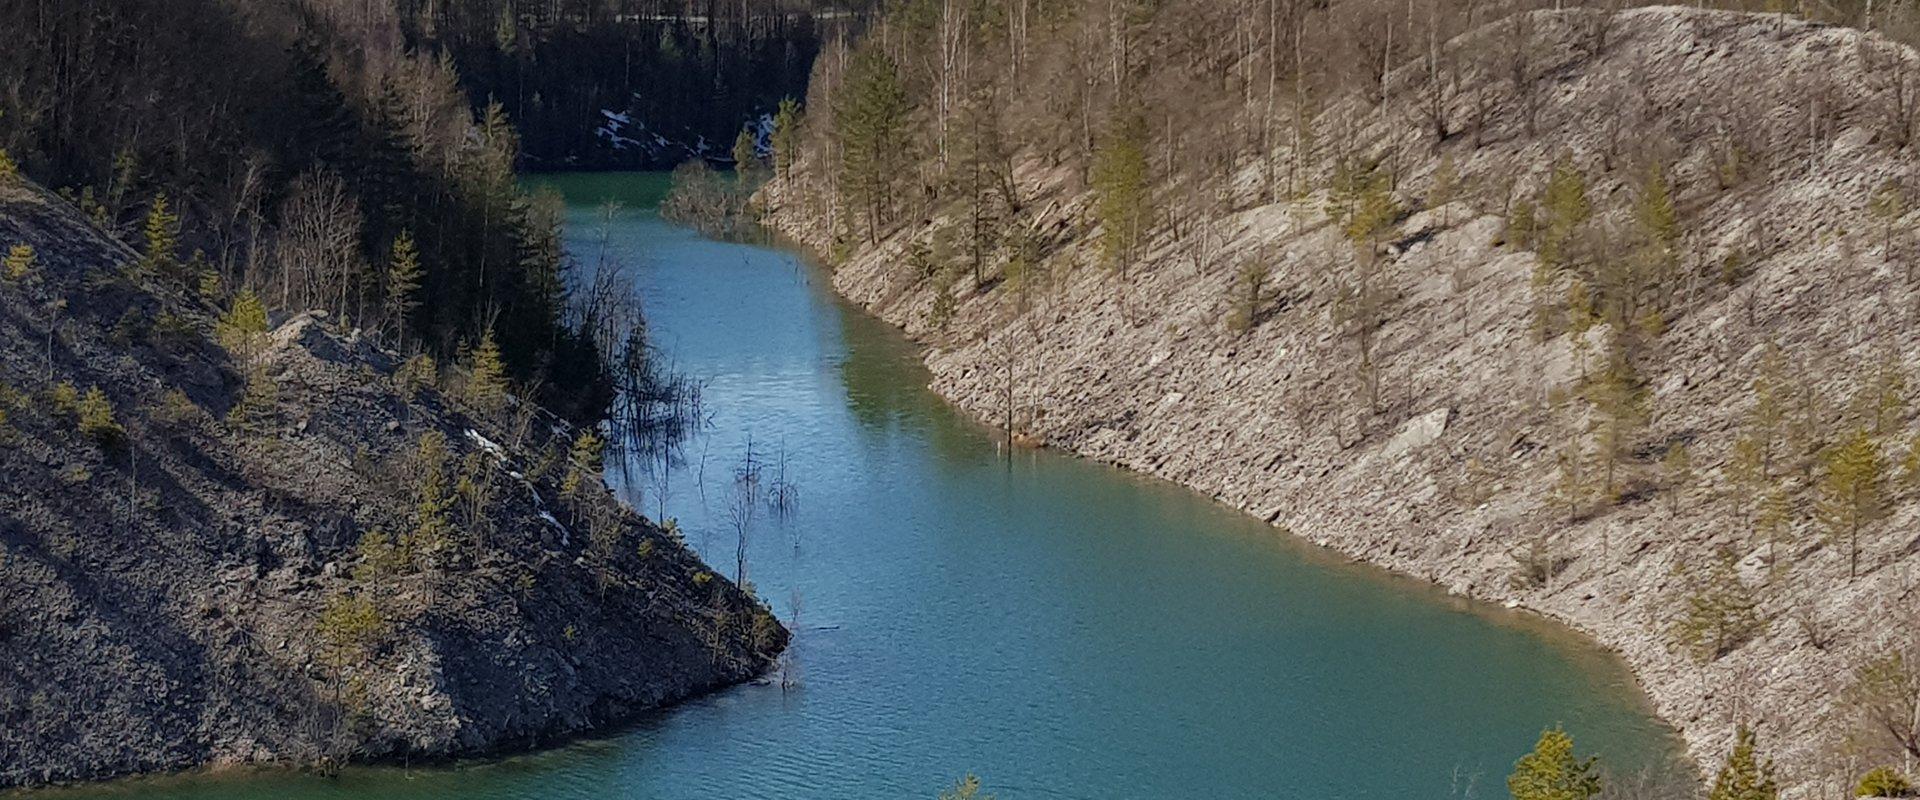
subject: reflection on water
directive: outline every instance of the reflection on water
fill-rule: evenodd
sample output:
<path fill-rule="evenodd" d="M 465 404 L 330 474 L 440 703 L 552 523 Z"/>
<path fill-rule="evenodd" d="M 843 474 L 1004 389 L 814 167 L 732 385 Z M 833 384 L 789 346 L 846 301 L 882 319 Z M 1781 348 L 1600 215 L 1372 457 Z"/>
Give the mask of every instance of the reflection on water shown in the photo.
<path fill-rule="evenodd" d="M 1447 798 L 1472 778 L 1478 797 L 1504 797 L 1503 778 L 1543 727 L 1560 723 L 1617 770 L 1674 763 L 1675 739 L 1651 717 L 1618 661 L 1535 619 L 1465 604 L 1430 587 L 1343 563 L 1181 488 L 1045 451 L 1001 458 L 990 432 L 966 422 L 931 394 L 913 348 L 888 327 L 838 302 L 815 271 L 781 249 L 714 242 L 661 222 L 636 201 L 658 196 L 657 176 L 562 177 L 576 246 L 590 240 L 594 205 L 611 194 L 626 198 L 608 242 L 637 277 L 656 343 L 705 382 L 712 427 L 685 446 L 685 464 L 666 489 L 640 487 L 648 509 L 664 506 L 708 559 L 730 571 L 737 541 L 725 515 L 730 471 L 751 436 L 757 448 L 784 448 L 802 499 L 790 519 L 759 515 L 748 546 L 755 586 L 795 628 L 799 687 L 744 686 L 653 715 L 627 731 L 546 753 L 444 770 L 357 769 L 334 781 L 279 775 L 178 779 L 76 793 L 87 798 L 554 798 L 930 798 L 970 770 L 1001 798 Z"/>

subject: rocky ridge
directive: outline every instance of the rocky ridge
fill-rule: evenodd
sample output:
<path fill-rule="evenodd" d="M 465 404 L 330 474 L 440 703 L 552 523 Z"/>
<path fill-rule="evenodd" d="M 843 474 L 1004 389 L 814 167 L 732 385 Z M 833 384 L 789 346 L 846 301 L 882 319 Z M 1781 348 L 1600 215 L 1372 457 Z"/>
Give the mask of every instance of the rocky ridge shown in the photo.
<path fill-rule="evenodd" d="M 365 337 L 313 313 L 282 322 L 266 340 L 259 374 L 275 388 L 240 420 L 230 414 L 246 393 L 233 358 L 214 339 L 214 310 L 194 293 L 135 268 L 140 258 L 48 193 L 18 180 L 0 183 L 0 251 L 25 243 L 37 253 L 33 271 L 0 282 L 0 610 L 0 789 L 211 765 L 335 763 L 344 760 L 433 760 L 541 745 L 626 720 L 640 712 L 755 677 L 770 666 L 787 636 L 759 602 L 707 568 L 676 538 L 613 500 L 597 479 L 564 486 L 571 429 L 531 409 L 475 414 Z M 429 514 L 448 524 L 440 537 L 401 547 Z M 118 432 L 87 425 L 99 398 L 109 406 Z"/>
<path fill-rule="evenodd" d="M 1278 157 L 1325 179 L 1335 150 L 1397 159 L 1394 194 L 1409 211 L 1394 219 L 1380 249 L 1385 298 L 1376 335 L 1382 408 L 1369 411 L 1337 305 L 1351 245 L 1328 216 L 1326 190 L 1279 203 L 1257 199 L 1262 169 L 1246 164 L 1220 193 L 1237 198 L 1228 211 L 1157 229 L 1124 281 L 1100 263 L 1093 197 L 1077 170 L 1028 151 L 1015 157 L 1026 226 L 1043 251 L 1040 286 L 1022 294 L 996 270 L 979 288 L 957 276 L 950 320 L 933 313 L 939 289 L 906 265 L 950 212 L 938 204 L 876 245 L 838 242 L 817 153 L 761 193 L 769 224 L 821 254 L 844 252 L 831 277 L 838 291 L 925 342 L 935 390 L 990 425 L 1012 418 L 1019 436 L 1182 483 L 1319 544 L 1474 598 L 1533 609 L 1585 632 L 1623 656 L 1704 771 L 1717 770 L 1739 722 L 1756 725 L 1795 797 L 1846 789 L 1868 763 L 1846 745 L 1856 727 L 1836 702 L 1860 662 L 1911 636 L 1920 563 L 1920 501 L 1905 488 L 1864 541 L 1861 575 L 1850 577 L 1844 548 L 1825 543 L 1814 513 L 1815 492 L 1802 478 L 1782 477 L 1796 508 L 1777 573 L 1749 523 L 1751 508 L 1729 472 L 1733 446 L 1754 407 L 1752 385 L 1770 341 L 1779 345 L 1816 406 L 1810 422 L 1833 435 L 1851 419 L 1846 400 L 1868 386 L 1888 358 L 1910 372 L 1920 363 L 1914 254 L 1883 232 L 1869 209 L 1880 186 L 1919 177 L 1888 131 L 1886 81 L 1873 52 L 1913 53 L 1870 34 L 1771 15 L 1661 7 L 1622 11 L 1554 10 L 1528 14 L 1541 82 L 1534 125 L 1505 112 L 1436 144 L 1420 117 L 1416 66 L 1388 74 L 1383 102 L 1346 101 L 1318 116 L 1321 150 Z M 1667 163 L 1683 225 L 1684 274 L 1644 375 L 1650 416 L 1629 457 L 1620 499 L 1572 515 L 1556 499 L 1556 452 L 1586 435 L 1593 414 L 1572 398 L 1607 331 L 1534 337 L 1536 253 L 1506 241 L 1511 208 L 1540 191 L 1558 158 L 1586 172 L 1599 226 L 1623 230 L 1634 189 L 1621 164 Z M 1703 664 L 1674 643 L 1674 623 L 1695 587 L 1686 571 L 1730 548 L 1767 624 L 1759 636 Z M 1512 102 L 1490 54 L 1509 51 L 1511 18 L 1448 42 L 1469 64 L 1448 104 L 1455 120 Z M 1232 323 L 1245 267 L 1259 272 L 1269 292 L 1244 331 Z M 1694 481 L 1675 490 L 1661 478 L 1660 459 L 1680 442 L 1689 443 Z M 1915 421 L 1908 397 L 1883 448 L 1896 459 Z M 1442 158 L 1458 173 L 1456 198 L 1431 203 Z M 1519 580 L 1523 563 L 1545 554 L 1545 581 Z M 1177 204 L 1186 181 L 1162 181 L 1155 202 Z"/>

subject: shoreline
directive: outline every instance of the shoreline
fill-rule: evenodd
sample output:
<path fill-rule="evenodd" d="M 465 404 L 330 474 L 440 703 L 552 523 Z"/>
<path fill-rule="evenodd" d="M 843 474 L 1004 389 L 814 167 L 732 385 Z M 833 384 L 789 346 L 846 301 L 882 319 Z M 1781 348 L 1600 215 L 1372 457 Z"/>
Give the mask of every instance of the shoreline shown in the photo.
<path fill-rule="evenodd" d="M 1516 599 L 1472 594 L 1402 565 L 1367 557 L 1366 551 L 1343 548 L 1336 538 L 1306 536 L 1273 518 L 1204 490 L 1201 486 L 1151 470 L 1143 470 L 1120 460 L 1015 430 L 1013 448 L 1051 452 L 1117 470 L 1131 478 L 1158 482 L 1201 497 L 1218 508 L 1257 521 L 1277 535 L 1282 546 L 1296 549 L 1297 558 L 1323 561 L 1317 567 L 1358 569 L 1370 573 L 1366 578 L 1401 583 L 1400 590 L 1430 593 L 1430 602 L 1459 604 L 1452 610 L 1480 617 L 1491 624 L 1514 627 L 1557 647 L 1573 646 L 1610 660 L 1629 684 L 1635 703 L 1660 725 L 1673 741 L 1674 766 L 1684 768 L 1690 785 L 1703 790 L 1715 764 L 1704 761 L 1688 744 L 1683 727 L 1661 711 L 1642 671 L 1633 664 L 1626 651 L 1574 617 Z M 940 390 L 931 359 L 939 345 L 846 293 L 822 249 L 807 239 L 808 231 L 776 213 L 767 213 L 757 223 L 771 235 L 771 245 L 790 250 L 801 256 L 806 268 L 825 281 L 835 299 L 885 325 L 915 347 L 919 366 L 933 379 L 924 388 L 965 421 L 996 434 L 997 447 L 1007 447 L 1006 429 L 988 416 L 957 401 L 953 395 Z"/>

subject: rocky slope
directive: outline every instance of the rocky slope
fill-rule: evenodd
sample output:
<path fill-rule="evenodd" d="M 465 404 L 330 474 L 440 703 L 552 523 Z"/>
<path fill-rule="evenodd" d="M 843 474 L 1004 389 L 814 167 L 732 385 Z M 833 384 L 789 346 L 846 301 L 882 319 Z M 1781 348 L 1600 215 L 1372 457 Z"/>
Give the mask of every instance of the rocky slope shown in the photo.
<path fill-rule="evenodd" d="M 1314 176 L 1314 192 L 1282 203 L 1258 199 L 1261 169 L 1247 163 L 1231 184 L 1205 187 L 1231 199 L 1226 211 L 1194 218 L 1189 181 L 1160 179 L 1154 201 L 1180 226 L 1158 225 L 1125 279 L 1100 263 L 1094 198 L 1076 169 L 1027 150 L 1015 157 L 1025 225 L 1043 253 L 1024 293 L 996 267 L 979 288 L 955 271 L 953 313 L 943 326 L 933 308 L 940 289 L 907 265 L 954 210 L 940 203 L 875 246 L 859 243 L 833 270 L 838 290 L 926 342 L 934 389 L 977 417 L 1053 446 L 1178 481 L 1317 543 L 1483 600 L 1521 605 L 1566 622 L 1622 653 L 1703 768 L 1716 769 L 1738 723 L 1755 724 L 1794 796 L 1835 791 L 1880 757 L 1836 700 L 1863 660 L 1908 640 L 1914 624 L 1920 505 L 1911 489 L 1895 488 L 1889 515 L 1863 535 L 1860 575 L 1850 578 L 1846 548 L 1823 540 L 1817 453 L 1858 418 L 1849 399 L 1870 390 L 1889 362 L 1911 371 L 1920 358 L 1912 245 L 1885 233 L 1911 224 L 1904 207 L 1876 216 L 1868 210 L 1887 180 L 1914 184 L 1914 162 L 1895 132 L 1887 55 L 1916 56 L 1875 36 L 1768 15 L 1645 7 L 1617 13 L 1576 10 L 1528 14 L 1538 116 L 1527 125 L 1496 55 L 1513 51 L 1514 19 L 1494 23 L 1446 44 L 1466 66 L 1445 103 L 1455 130 L 1438 145 L 1419 112 L 1423 82 L 1416 65 L 1388 75 L 1382 101 L 1345 100 L 1317 117 L 1318 149 L 1276 156 Z M 1648 419 L 1632 436 L 1616 501 L 1591 498 L 1571 514 L 1557 493 L 1559 455 L 1587 442 L 1599 412 L 1577 398 L 1611 331 L 1533 333 L 1540 295 L 1564 296 L 1564 276 L 1535 287 L 1539 254 L 1507 238 L 1510 209 L 1539 195 L 1558 157 L 1587 176 L 1594 230 L 1626 237 L 1642 164 L 1666 164 L 1681 222 L 1679 272 L 1663 287 L 1664 327 L 1641 358 Z M 1394 164 L 1396 215 L 1377 249 L 1379 410 L 1369 408 L 1342 299 L 1359 255 L 1327 213 L 1335 152 Z M 1806 450 L 1766 479 L 1788 499 L 1777 564 L 1756 533 L 1754 491 L 1732 474 L 1733 442 L 1748 429 L 1767 341 L 1784 351 Z M 1674 628 L 1704 582 L 1699 568 L 1729 550 L 1766 627 L 1705 664 L 1675 643 Z M 809 153 L 791 182 L 762 192 L 770 224 L 824 254 L 836 250 L 821 153 Z M 1886 460 L 1902 459 L 1915 422 L 1906 389 L 1877 441 Z M 1232 322 L 1246 293 L 1243 269 L 1262 276 L 1266 289 L 1247 326 Z M 1659 463 L 1679 442 L 1689 445 L 1692 478 L 1671 480 Z M 1442 159 L 1459 175 L 1453 199 L 1433 203 Z"/>
<path fill-rule="evenodd" d="M 394 356 L 312 314 L 283 323 L 263 342 L 255 404 L 231 417 L 244 392 L 233 358 L 213 340 L 213 310 L 196 297 L 133 269 L 138 257 L 36 186 L 0 180 L 0 252 L 24 242 L 38 255 L 27 274 L 0 278 L 0 641 L 0 788 L 208 765 L 462 756 L 549 742 L 760 674 L 787 638 L 759 603 L 707 569 L 676 539 L 612 500 L 595 477 L 564 491 L 569 432 L 536 414 L 473 415 L 433 387 L 411 389 Z M 110 405 L 117 431 L 100 425 L 99 399 Z"/>

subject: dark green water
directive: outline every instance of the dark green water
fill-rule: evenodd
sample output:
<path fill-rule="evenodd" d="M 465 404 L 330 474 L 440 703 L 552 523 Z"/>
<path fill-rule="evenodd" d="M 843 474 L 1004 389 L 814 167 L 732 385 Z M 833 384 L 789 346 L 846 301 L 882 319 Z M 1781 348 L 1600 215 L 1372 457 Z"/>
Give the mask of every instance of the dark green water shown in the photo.
<path fill-rule="evenodd" d="M 1505 797 L 1504 776 L 1544 726 L 1561 723 L 1616 771 L 1673 764 L 1676 746 L 1615 661 L 1565 632 L 1522 616 L 1462 603 L 1423 585 L 1343 563 L 1180 488 L 1053 453 L 1020 452 L 1009 465 L 989 432 L 958 417 L 929 392 L 915 352 L 894 330 L 835 299 L 818 273 L 784 250 L 715 242 L 662 222 L 647 210 L 664 186 L 661 176 L 579 175 L 549 180 L 569 196 L 571 241 L 583 256 L 598 248 L 597 202 L 615 196 L 629 205 L 612 224 L 610 246 L 637 275 L 656 338 L 686 371 L 704 377 L 713 429 L 693 443 L 665 501 L 695 546 L 730 573 L 736 541 L 724 518 L 725 490 L 750 434 L 759 447 L 786 448 L 789 473 L 803 488 L 796 513 L 783 523 L 761 515 L 752 544 L 751 578 L 785 617 L 799 598 L 798 687 L 744 686 L 658 714 L 618 734 L 545 753 L 448 769 L 357 769 L 334 781 L 276 774 L 173 778 L 47 796 L 99 798 L 474 798 L 580 800 L 607 798 L 929 798 L 970 770 L 1005 800 L 1029 798 L 1441 798 L 1460 796 Z"/>

